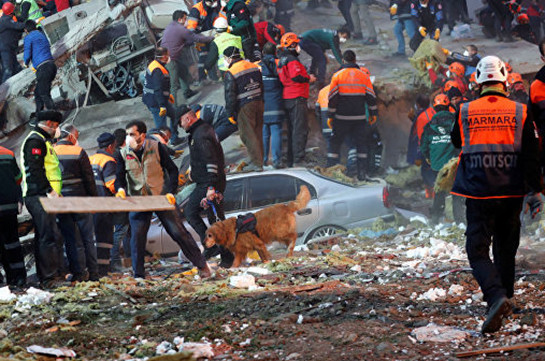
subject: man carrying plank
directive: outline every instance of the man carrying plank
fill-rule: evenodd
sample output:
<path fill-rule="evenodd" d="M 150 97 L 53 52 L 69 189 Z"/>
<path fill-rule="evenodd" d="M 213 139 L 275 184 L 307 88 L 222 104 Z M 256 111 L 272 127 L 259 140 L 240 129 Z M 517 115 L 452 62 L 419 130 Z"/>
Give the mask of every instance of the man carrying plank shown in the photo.
<path fill-rule="evenodd" d="M 122 149 L 116 160 L 117 164 L 115 187 L 117 192 L 116 197 L 125 198 L 127 193 L 131 196 L 147 196 L 174 193 L 176 189 L 178 180 L 178 171 L 174 163 L 169 156 L 165 147 L 154 140 L 146 138 L 147 127 L 143 121 L 133 121 L 126 125 L 127 139 L 127 146 Z M 184 227 L 178 210 L 172 211 L 157 211 L 156 214 L 171 237 L 180 247 L 187 258 L 199 269 L 199 273 L 202 278 L 211 277 L 211 272 L 207 263 L 200 251 L 195 241 Z M 131 230 L 131 250 L 134 278 L 145 278 L 144 258 L 147 233 L 150 225 L 152 214 L 151 210 L 142 212 L 129 212 L 129 219 Z M 173 199 L 172 194 L 166 196 Z"/>

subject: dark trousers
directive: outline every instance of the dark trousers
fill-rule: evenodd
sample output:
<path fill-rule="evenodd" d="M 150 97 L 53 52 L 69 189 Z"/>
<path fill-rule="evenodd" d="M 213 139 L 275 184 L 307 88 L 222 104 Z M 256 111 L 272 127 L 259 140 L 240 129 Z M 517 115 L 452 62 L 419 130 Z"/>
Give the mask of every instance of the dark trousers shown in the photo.
<path fill-rule="evenodd" d="M 121 266 L 121 259 L 120 250 L 121 244 L 123 247 L 124 258 L 131 258 L 130 239 L 130 229 L 129 224 L 128 213 L 122 212 L 124 213 L 115 213 L 113 216 L 114 229 L 113 238 L 113 247 L 111 253 L 111 265 L 117 268 Z"/>
<path fill-rule="evenodd" d="M 495 22 L 494 24 L 496 32 L 496 36 L 501 39 L 506 38 L 511 38 L 511 24 L 513 17 L 507 6 L 502 3 L 502 0 L 489 0 L 489 4 L 493 11 L 495 15 Z"/>
<path fill-rule="evenodd" d="M 206 265 L 206 261 L 197 245 L 192 237 L 183 225 L 179 211 L 163 211 L 159 212 L 155 212 L 165 229 L 170 236 L 180 247 L 184 254 L 193 265 L 200 269 Z M 131 230 L 131 246 L 132 262 L 134 277 L 145 277 L 144 259 L 148 232 L 152 216 L 152 212 L 129 212 L 129 219 Z"/>
<path fill-rule="evenodd" d="M 484 300 L 490 305 L 503 296 L 512 297 L 514 292 L 515 264 L 515 257 L 519 244 L 521 222 L 519 218 L 523 203 L 523 198 L 509 198 L 482 200 L 466 198 L 466 205 L 467 226 L 466 235 L 466 249 L 473 274 L 479 284 L 484 296 Z M 491 243 L 494 261 L 490 261 L 489 252 Z"/>
<path fill-rule="evenodd" d="M 263 136 L 262 138 L 263 123 L 264 105 L 262 100 L 253 101 L 242 106 L 237 115 L 237 122 L 240 133 L 240 138 L 247 149 L 248 155 L 252 163 L 257 166 L 263 166 Z"/>
<path fill-rule="evenodd" d="M 26 271 L 24 261 L 24 257 L 21 245 L 18 236 L 18 228 L 17 213 L 0 215 L 0 262 L 2 265 L 6 274 L 7 284 L 26 283 Z"/>
<path fill-rule="evenodd" d="M 255 62 L 261 60 L 261 53 L 256 39 L 252 37 L 242 36 L 242 47 L 244 52 L 245 58 L 252 62 Z"/>
<path fill-rule="evenodd" d="M 327 166 L 329 167 L 339 163 L 340 159 L 340 153 L 341 147 L 344 141 L 347 140 L 349 145 L 355 145 L 357 157 L 357 166 L 358 178 L 362 179 L 366 176 L 367 170 L 367 160 L 368 150 L 365 141 L 369 127 L 364 120 L 347 121 L 343 120 L 334 120 L 333 125 L 332 133 L 328 143 Z"/>
<path fill-rule="evenodd" d="M 36 112 L 40 111 L 44 109 L 44 107 L 50 110 L 55 109 L 55 105 L 51 96 L 51 85 L 57 73 L 57 68 L 54 61 L 50 61 L 40 64 L 36 70 L 36 76 L 37 82 L 34 93 L 35 95 L 36 108 Z"/>
<path fill-rule="evenodd" d="M 198 52 L 198 71 L 199 81 L 203 81 L 207 78 L 207 74 L 204 67 L 206 60 L 208 56 L 209 48 L 210 44 L 199 44 L 201 45 L 197 48 Z M 215 70 L 215 66 L 209 73 L 208 71 L 208 77 L 212 80 L 217 81 L 218 77 Z"/>
<path fill-rule="evenodd" d="M 184 208 L 184 214 L 188 222 L 197 233 L 199 236 L 203 246 L 206 250 L 206 246 L 204 242 L 207 228 L 206 225 L 201 217 L 201 213 L 203 209 L 200 204 L 202 199 L 206 197 L 207 189 L 207 185 L 198 185 L 191 194 Z M 214 209 L 211 207 L 206 208 L 206 213 L 209 223 L 212 224 L 218 220 L 225 220 L 225 216 L 223 206 L 223 202 L 214 202 L 216 213 L 214 213 Z M 222 260 L 232 260 L 233 256 L 230 251 L 220 246 L 220 253 Z M 218 190 L 223 193 L 224 190 Z"/>
<path fill-rule="evenodd" d="M 438 223 L 445 212 L 445 204 L 446 198 L 448 194 L 444 191 L 435 193 L 431 210 L 431 218 L 433 223 Z M 457 223 L 465 223 L 463 211 L 463 205 L 464 199 L 461 197 L 452 194 L 452 208 L 454 220 Z"/>
<path fill-rule="evenodd" d="M 58 220 L 59 228 L 64 239 L 65 246 L 70 268 L 70 272 L 74 275 L 79 275 L 83 274 L 86 268 L 91 275 L 97 274 L 97 254 L 94 236 L 93 216 L 90 214 L 83 213 L 81 214 L 62 214 L 57 216 Z"/>
<path fill-rule="evenodd" d="M 310 68 L 310 73 L 316 75 L 318 82 L 322 84 L 325 82 L 326 71 L 327 63 L 324 51 L 318 44 L 310 40 L 301 39 L 300 43 L 300 47 L 312 57 L 312 60 Z"/>
<path fill-rule="evenodd" d="M 223 119 L 219 121 L 217 122 L 219 123 L 214 124 L 214 129 L 220 142 L 222 141 L 238 130 L 238 126 L 236 124 L 232 124 L 228 119 Z"/>
<path fill-rule="evenodd" d="M 354 30 L 354 24 L 351 16 L 351 12 L 352 0 L 339 0 L 338 4 L 338 8 L 346 22 L 346 24 L 351 32 L 355 31 Z"/>
<path fill-rule="evenodd" d="M 456 21 L 461 20 L 465 22 L 468 21 L 468 18 L 464 8 L 464 4 L 465 0 L 451 0 L 443 2 L 445 9 L 444 13 L 446 13 L 446 18 L 450 31 L 454 28 Z"/>
<path fill-rule="evenodd" d="M 109 213 L 98 213 L 93 215 L 94 227 L 95 227 L 96 247 L 96 252 L 98 268 L 98 272 L 100 276 L 106 275 L 110 270 L 110 262 L 114 239 L 114 222 L 113 214 Z"/>
<path fill-rule="evenodd" d="M 305 151 L 309 129 L 307 118 L 307 98 L 302 97 L 291 99 L 284 99 L 284 105 L 286 109 L 288 132 L 288 140 L 287 159 L 288 167 L 292 167 L 294 163 L 304 162 L 305 158 Z"/>
<path fill-rule="evenodd" d="M 170 94 L 174 96 L 175 100 L 174 106 L 182 105 L 178 98 L 178 90 L 181 89 L 184 94 L 184 96 L 189 89 L 189 85 L 191 82 L 191 78 L 188 67 L 180 58 L 178 59 L 173 59 L 165 66 L 169 73 L 170 79 Z"/>
<path fill-rule="evenodd" d="M 57 226 L 55 214 L 50 214 L 46 213 L 41 204 L 38 196 L 30 196 L 25 198 L 25 204 L 33 219 L 35 227 L 35 238 L 34 240 L 37 274 L 41 282 L 45 282 L 54 279 L 60 275 L 59 271 L 62 264 L 62 258 L 61 258 L 63 242 L 61 234 Z"/>
<path fill-rule="evenodd" d="M 11 77 L 19 72 L 22 68 L 18 62 L 16 58 L 16 50 L 11 51 L 0 51 L 0 56 L 2 64 L 3 71 L 0 84 L 6 81 Z"/>

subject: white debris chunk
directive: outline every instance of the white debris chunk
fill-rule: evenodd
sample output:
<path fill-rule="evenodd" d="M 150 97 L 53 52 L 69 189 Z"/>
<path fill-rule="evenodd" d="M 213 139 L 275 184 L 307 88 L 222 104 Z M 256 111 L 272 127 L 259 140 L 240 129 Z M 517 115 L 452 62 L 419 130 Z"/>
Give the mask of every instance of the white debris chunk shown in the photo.
<path fill-rule="evenodd" d="M 256 287 L 255 281 L 255 277 L 253 275 L 247 274 L 240 274 L 242 275 L 231 276 L 229 282 L 230 285 L 236 288 L 244 288 L 248 289 L 251 287 Z"/>
<path fill-rule="evenodd" d="M 448 291 L 449 296 L 450 295 L 454 295 L 458 296 L 462 295 L 462 294 L 464 290 L 463 286 L 456 284 L 452 284 L 454 285 L 451 285 Z"/>
<path fill-rule="evenodd" d="M 417 300 L 426 300 L 435 301 L 443 298 L 446 296 L 446 292 L 444 289 L 440 288 L 434 288 L 430 289 L 426 292 L 418 297 Z"/>
<path fill-rule="evenodd" d="M 412 331 L 412 333 L 418 341 L 422 342 L 426 341 L 433 342 L 460 342 L 464 340 L 470 336 L 470 333 L 453 327 L 447 326 L 441 326 L 430 322 L 427 326 L 417 328 Z"/>
<path fill-rule="evenodd" d="M 27 291 L 25 295 L 19 296 L 17 301 L 16 308 L 22 309 L 26 309 L 30 308 L 35 305 L 39 305 L 48 303 L 52 300 L 53 294 L 49 292 L 30 287 Z"/>
<path fill-rule="evenodd" d="M 0 288 L 0 302 L 4 302 L 8 303 L 17 298 L 10 290 L 8 286 L 7 286 Z"/>

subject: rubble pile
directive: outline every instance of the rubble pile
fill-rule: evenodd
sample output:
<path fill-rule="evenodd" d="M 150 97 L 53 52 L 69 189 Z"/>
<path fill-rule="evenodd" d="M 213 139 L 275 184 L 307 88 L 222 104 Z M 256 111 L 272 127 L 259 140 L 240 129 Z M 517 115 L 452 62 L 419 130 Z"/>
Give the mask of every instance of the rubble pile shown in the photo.
<path fill-rule="evenodd" d="M 9 297 L 1 290 L 0 334 L 6 335 L 0 348 L 0 357 L 15 357 L 38 360 L 40 356 L 26 352 L 27 347 L 34 345 L 74 352 L 79 359 L 94 360 L 188 360 L 192 359 L 274 360 L 339 359 L 447 359 L 462 351 L 543 341 L 545 272 L 518 269 L 514 313 L 498 334 L 484 338 L 478 333 L 486 310 L 479 287 L 472 277 L 464 251 L 464 226 L 452 224 L 428 226 L 424 217 L 415 217 L 405 226 L 378 222 L 368 229 L 353 230 L 296 247 L 295 257 L 285 259 L 283 246 L 271 250 L 275 260 L 265 264 L 255 260 L 247 267 L 226 270 L 217 269 L 214 279 L 203 281 L 192 271 L 184 271 L 174 263 L 157 260 L 148 263 L 151 278 L 137 281 L 125 274 L 115 274 L 98 282 L 79 283 L 75 287 L 58 289 L 49 299 L 22 307 L 19 300 L 29 295 Z M 545 349 L 537 349 L 510 351 L 508 358 L 516 360 L 544 358 Z M 381 234 L 370 240 L 372 232 Z"/>

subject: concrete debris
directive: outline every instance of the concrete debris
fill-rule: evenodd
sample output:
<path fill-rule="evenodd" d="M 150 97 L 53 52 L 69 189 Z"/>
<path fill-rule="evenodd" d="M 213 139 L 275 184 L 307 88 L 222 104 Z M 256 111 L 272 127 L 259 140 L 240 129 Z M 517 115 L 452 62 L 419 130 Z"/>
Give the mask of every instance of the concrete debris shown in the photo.
<path fill-rule="evenodd" d="M 76 357 L 76 353 L 72 350 L 63 348 L 62 349 L 56 348 L 52 348 L 44 347 L 37 345 L 33 345 L 26 348 L 29 353 L 34 353 L 43 355 L 52 356 L 59 358 L 67 357 L 70 358 L 74 358 Z"/>
<path fill-rule="evenodd" d="M 211 345 L 207 343 L 188 342 L 184 342 L 177 345 L 178 351 L 185 351 L 192 352 L 192 356 L 196 359 L 203 358 L 210 358 L 214 357 L 214 352 Z"/>
<path fill-rule="evenodd" d="M 433 301 L 434 302 L 438 300 L 442 299 L 446 296 L 446 292 L 444 289 L 440 288 L 432 288 L 423 294 L 419 295 L 416 300 L 418 301 L 425 300 Z"/>
<path fill-rule="evenodd" d="M 229 284 L 233 287 L 238 288 L 249 289 L 254 288 L 256 287 L 255 278 L 255 277 L 249 274 L 240 274 L 242 275 L 231 276 L 229 280 Z"/>
<path fill-rule="evenodd" d="M 7 286 L 0 288 L 0 302 L 10 302 L 15 299 L 17 298 L 17 296 L 13 294 L 10 290 L 8 286 Z"/>
<path fill-rule="evenodd" d="M 434 323 L 429 323 L 428 325 L 414 329 L 412 333 L 418 341 L 423 342 L 449 342 L 458 343 L 463 341 L 472 335 L 469 332 L 452 327 L 448 326 L 441 326 Z"/>

